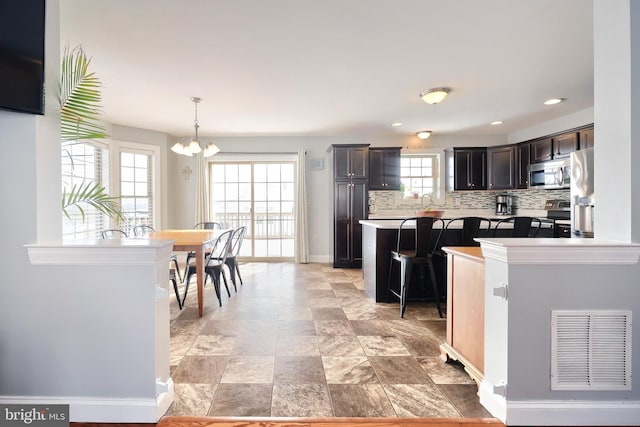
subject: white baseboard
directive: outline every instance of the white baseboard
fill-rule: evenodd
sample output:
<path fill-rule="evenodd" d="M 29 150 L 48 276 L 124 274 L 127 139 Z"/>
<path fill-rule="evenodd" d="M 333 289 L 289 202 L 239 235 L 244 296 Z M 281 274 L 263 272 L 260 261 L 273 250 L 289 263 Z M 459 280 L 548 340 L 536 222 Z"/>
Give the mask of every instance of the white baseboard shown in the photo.
<path fill-rule="evenodd" d="M 536 426 L 534 425 L 593 426 L 601 425 L 606 426 L 638 426 L 640 419 L 640 401 L 581 401 L 569 400 L 565 401 L 556 400 L 552 401 L 506 401 L 506 421 L 501 419 L 506 424 L 510 426 L 521 425 Z"/>
<path fill-rule="evenodd" d="M 505 424 L 506 414 L 506 401 L 504 397 L 493 393 L 493 384 L 491 384 L 485 380 L 483 380 L 480 385 L 479 394 L 480 402 L 492 416 L 498 419 Z"/>
<path fill-rule="evenodd" d="M 155 423 L 165 414 L 174 399 L 174 393 L 173 382 L 171 382 L 168 391 L 160 394 L 157 398 L 133 398 L 129 399 L 73 397 L 25 396 L 0 396 L 0 404 L 19 404 L 23 405 L 36 404 L 69 404 L 69 422 L 96 422 L 119 423 Z"/>
<path fill-rule="evenodd" d="M 480 388 L 480 403 L 496 418 L 506 425 L 513 426 L 521 425 L 532 426 L 586 426 L 584 425 L 595 426 L 601 425 L 606 426 L 638 426 L 640 418 L 640 401 L 595 401 L 562 400 L 544 401 L 514 401 L 506 400 L 501 396 L 493 393 L 493 386 L 486 381 L 482 381 Z"/>

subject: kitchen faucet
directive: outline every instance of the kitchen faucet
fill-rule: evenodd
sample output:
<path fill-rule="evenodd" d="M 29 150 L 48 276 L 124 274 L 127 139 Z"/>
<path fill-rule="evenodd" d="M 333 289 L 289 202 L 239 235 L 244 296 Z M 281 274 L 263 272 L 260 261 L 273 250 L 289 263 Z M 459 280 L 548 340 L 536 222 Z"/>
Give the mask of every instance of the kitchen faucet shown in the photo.
<path fill-rule="evenodd" d="M 423 210 L 425 209 L 424 204 L 424 199 L 426 196 L 429 200 L 429 205 L 427 206 L 431 206 L 433 204 L 433 200 L 430 194 L 428 193 L 426 193 L 422 195 L 421 200 L 421 210 Z"/>

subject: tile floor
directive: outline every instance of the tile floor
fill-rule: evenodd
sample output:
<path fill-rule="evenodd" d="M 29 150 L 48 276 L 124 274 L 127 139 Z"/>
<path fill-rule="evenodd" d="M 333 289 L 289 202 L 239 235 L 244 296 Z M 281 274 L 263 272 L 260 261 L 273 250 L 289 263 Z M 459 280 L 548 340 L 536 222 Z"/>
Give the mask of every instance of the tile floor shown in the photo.
<path fill-rule="evenodd" d="M 184 309 L 179 311 L 174 297 L 171 304 L 171 372 L 175 384 L 176 398 L 167 415 L 213 416 L 306 417 L 492 417 L 478 402 L 475 384 L 457 363 L 443 363 L 439 358 L 439 345 L 445 335 L 445 322 L 432 304 L 408 303 L 405 319 L 400 319 L 398 304 L 377 304 L 365 293 L 360 269 L 335 269 L 326 264 L 248 263 L 240 266 L 244 283 L 229 299 L 224 292 L 223 305 L 219 308 L 211 284 L 205 287 L 205 315 L 198 319 L 194 279 Z"/>

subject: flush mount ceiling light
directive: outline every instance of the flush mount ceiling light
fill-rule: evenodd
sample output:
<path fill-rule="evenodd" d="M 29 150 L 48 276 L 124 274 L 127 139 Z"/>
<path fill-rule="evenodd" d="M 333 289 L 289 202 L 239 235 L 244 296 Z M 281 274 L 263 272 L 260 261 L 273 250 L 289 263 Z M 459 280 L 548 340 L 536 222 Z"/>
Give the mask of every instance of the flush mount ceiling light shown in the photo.
<path fill-rule="evenodd" d="M 403 125 L 403 123 L 401 122 L 395 122 L 390 125 L 393 127 L 399 127 Z"/>
<path fill-rule="evenodd" d="M 543 103 L 546 105 L 554 105 L 562 102 L 565 101 L 565 98 L 552 98 L 547 100 Z"/>
<path fill-rule="evenodd" d="M 432 132 L 430 131 L 419 131 L 421 132 L 417 132 L 416 134 L 419 139 L 424 140 L 428 139 L 431 135 Z"/>
<path fill-rule="evenodd" d="M 502 120 L 496 120 L 498 121 L 494 121 L 489 124 L 493 125 L 500 125 L 504 123 Z"/>
<path fill-rule="evenodd" d="M 202 151 L 202 147 L 198 135 L 199 124 L 197 116 L 197 106 L 201 99 L 197 97 L 192 97 L 191 99 L 195 106 L 194 135 L 194 139 L 186 146 L 179 142 L 170 147 L 173 152 L 187 156 L 192 156 Z M 219 152 L 220 150 L 214 143 L 209 143 L 204 149 L 203 157 L 208 157 L 212 156 Z"/>
<path fill-rule="evenodd" d="M 437 88 L 433 88 L 422 92 L 421 91 L 420 96 L 423 100 L 425 102 L 429 104 L 436 104 L 440 102 L 447 96 L 451 89 L 444 87 Z"/>

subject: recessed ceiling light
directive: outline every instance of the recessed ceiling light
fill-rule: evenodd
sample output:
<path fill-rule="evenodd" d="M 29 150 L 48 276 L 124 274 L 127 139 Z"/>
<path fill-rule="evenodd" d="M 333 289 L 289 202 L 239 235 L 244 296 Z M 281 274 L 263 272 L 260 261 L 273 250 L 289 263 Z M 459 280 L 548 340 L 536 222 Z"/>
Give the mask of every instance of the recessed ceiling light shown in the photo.
<path fill-rule="evenodd" d="M 552 98 L 547 100 L 543 103 L 546 105 L 554 105 L 562 102 L 566 99 L 564 98 Z"/>
<path fill-rule="evenodd" d="M 500 125 L 504 123 L 502 120 L 497 120 L 499 121 L 494 121 L 489 124 L 493 125 Z"/>
<path fill-rule="evenodd" d="M 401 122 L 395 122 L 390 125 L 393 127 L 398 127 L 403 125 L 403 123 Z"/>
<path fill-rule="evenodd" d="M 421 132 L 417 132 L 416 134 L 418 138 L 424 140 L 428 139 L 431 135 L 432 132 L 430 131 L 419 131 Z"/>

